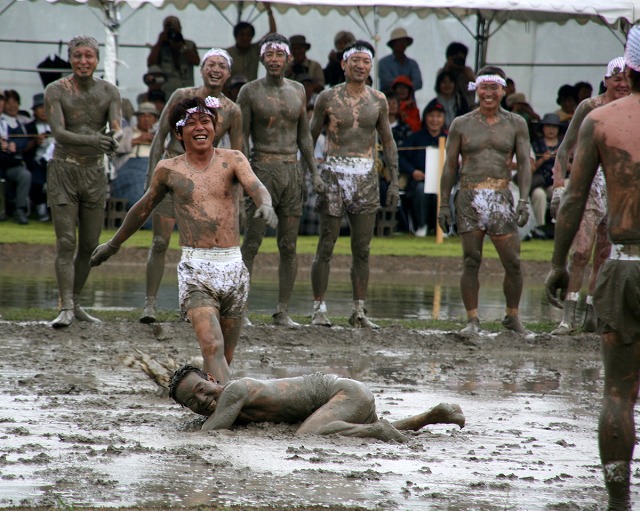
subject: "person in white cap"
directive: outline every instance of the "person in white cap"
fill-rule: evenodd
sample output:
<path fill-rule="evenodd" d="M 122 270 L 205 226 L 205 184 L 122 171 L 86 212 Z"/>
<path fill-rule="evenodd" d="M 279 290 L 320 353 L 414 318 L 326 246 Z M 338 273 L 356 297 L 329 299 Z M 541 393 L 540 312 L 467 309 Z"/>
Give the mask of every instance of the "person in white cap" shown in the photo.
<path fill-rule="evenodd" d="M 409 77 L 413 85 L 414 91 L 420 90 L 423 85 L 421 73 L 418 63 L 405 54 L 406 49 L 413 43 L 413 38 L 409 36 L 407 32 L 404 28 L 398 27 L 393 30 L 387 45 L 392 49 L 392 54 L 380 59 L 378 65 L 379 89 L 385 92 L 390 91 L 394 80 L 399 76 L 403 75 Z"/>
<path fill-rule="evenodd" d="M 158 122 L 158 128 L 151 145 L 145 188 L 148 188 L 153 176 L 153 172 L 160 159 L 171 158 L 184 153 L 184 149 L 168 120 L 173 107 L 184 99 L 192 97 L 214 97 L 219 99 L 220 105 L 217 110 L 217 117 L 214 144 L 217 146 L 224 135 L 229 134 L 231 149 L 242 150 L 242 116 L 239 107 L 221 92 L 231 73 L 232 59 L 224 49 L 212 48 L 202 58 L 200 71 L 203 82 L 202 86 L 177 89 L 171 96 Z M 144 323 L 153 323 L 156 319 L 156 297 L 165 268 L 165 256 L 175 224 L 172 198 L 168 195 L 165 199 L 155 210 L 152 217 L 153 237 L 147 262 L 146 279 L 146 294 L 144 308 L 140 321 Z M 166 137 L 169 136 L 169 141 L 165 148 Z"/>
<path fill-rule="evenodd" d="M 559 304 L 557 293 L 563 298 L 568 291 L 569 275 L 566 265 L 572 241 L 578 231 L 589 200 L 591 185 L 601 166 L 605 176 L 609 214 L 607 229 L 612 246 L 609 258 L 601 268 L 594 295 L 594 306 L 599 325 L 604 372 L 604 396 L 598 429 L 599 450 L 608 497 L 608 511 L 631 510 L 631 465 L 636 439 L 634 409 L 640 384 L 640 201 L 640 135 L 637 128 L 640 118 L 640 26 L 635 26 L 628 34 L 624 60 L 625 72 L 629 80 L 632 94 L 595 109 L 585 117 L 580 128 L 570 182 L 558 214 L 552 267 L 545 281 L 547 298 L 554 304 Z"/>
<path fill-rule="evenodd" d="M 593 307 L 593 298 L 598 272 L 610 252 L 610 244 L 606 234 L 607 214 L 606 188 L 601 168 L 594 178 L 584 215 L 570 251 L 570 276 L 566 298 L 563 303 L 563 318 L 552 334 L 557 335 L 567 335 L 576 331 L 576 308 L 583 283 L 586 267 L 593 255 L 593 263 L 588 282 L 588 289 L 586 298 L 585 317 L 581 328 L 585 332 L 594 332 L 596 328 L 596 319 Z M 602 95 L 582 101 L 575 112 L 563 141 L 558 149 L 553 171 L 554 176 L 553 193 L 550 210 L 554 218 L 565 191 L 565 178 L 570 167 L 569 157 L 575 148 L 580 128 L 586 116 L 595 109 L 628 95 L 630 90 L 625 71 L 624 57 L 617 57 L 609 62 L 604 79 L 606 90 Z M 571 181 L 575 178 L 571 174 Z"/>

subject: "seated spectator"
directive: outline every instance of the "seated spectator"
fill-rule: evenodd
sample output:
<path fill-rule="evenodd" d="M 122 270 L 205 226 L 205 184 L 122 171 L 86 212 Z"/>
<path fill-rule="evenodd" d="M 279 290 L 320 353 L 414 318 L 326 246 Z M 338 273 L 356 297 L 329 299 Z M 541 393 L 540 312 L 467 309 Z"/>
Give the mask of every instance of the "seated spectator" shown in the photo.
<path fill-rule="evenodd" d="M 583 100 L 591 97 L 593 92 L 593 87 L 587 82 L 582 81 L 577 83 L 573 86 L 576 89 L 578 104 L 582 102 Z"/>
<path fill-rule="evenodd" d="M 148 93 L 148 101 L 154 104 L 155 108 L 160 116 L 166 104 L 166 96 L 164 92 L 160 90 L 155 90 Z"/>
<path fill-rule="evenodd" d="M 563 126 L 567 127 L 573 116 L 578 103 L 578 99 L 577 92 L 574 86 L 566 84 L 561 86 L 558 90 L 556 102 L 560 107 L 555 113 L 559 118 Z"/>
<path fill-rule="evenodd" d="M 405 28 L 395 28 L 392 32 L 389 40 L 386 45 L 392 49 L 392 54 L 381 58 L 378 64 L 379 84 L 380 90 L 387 93 L 391 88 L 396 78 L 400 76 L 407 76 L 413 84 L 414 91 L 422 89 L 422 77 L 418 63 L 414 60 L 405 55 L 405 51 L 413 42 L 413 38 L 409 37 Z"/>
<path fill-rule="evenodd" d="M 53 148 L 54 142 L 44 106 L 44 93 L 39 93 L 33 96 L 32 108 L 34 120 L 24 126 L 30 137 L 24 155 L 26 165 L 31 174 L 31 182 L 30 197 L 31 203 L 35 205 L 36 212 L 39 220 L 43 222 L 50 220 L 50 216 L 47 205 L 46 187 L 47 175 L 47 165 L 53 155 Z"/>
<path fill-rule="evenodd" d="M 410 78 L 401 74 L 393 82 L 390 90 L 397 95 L 400 105 L 399 114 L 402 121 L 409 125 L 413 132 L 415 132 L 421 129 L 420 113 L 415 100 L 413 84 Z"/>
<path fill-rule="evenodd" d="M 445 129 L 447 130 L 455 117 L 465 114 L 469 111 L 469 107 L 464 96 L 457 91 L 455 81 L 455 77 L 450 71 L 443 71 L 437 76 L 435 86 L 436 98 L 437 102 L 443 106 L 445 110 Z"/>
<path fill-rule="evenodd" d="M 151 50 L 147 59 L 147 67 L 159 66 L 167 79 L 161 87 L 167 98 L 178 88 L 190 87 L 194 85 L 194 67 L 200 64 L 198 52 L 194 42 L 184 38 L 180 20 L 174 16 L 167 16 L 163 22 L 163 29 Z"/>
<path fill-rule="evenodd" d="M 253 25 L 245 21 L 241 21 L 234 26 L 233 35 L 235 42 L 234 46 L 225 49 L 233 59 L 233 63 L 231 69 L 231 76 L 228 82 L 229 84 L 237 74 L 244 76 L 247 82 L 255 80 L 258 76 L 259 60 L 260 42 L 251 42 L 255 36 L 255 29 Z M 262 2 L 268 16 L 269 27 L 269 31 L 266 35 L 277 32 L 276 22 L 269 2 Z"/>
<path fill-rule="evenodd" d="M 535 155 L 535 162 L 532 168 L 533 173 L 530 192 L 531 204 L 536 222 L 536 226 L 532 233 L 532 237 L 540 239 L 546 239 L 546 214 L 553 191 L 553 168 L 557 151 L 562 139 L 561 133 L 562 125 L 558 116 L 553 113 L 547 113 L 537 124 L 540 131 L 539 136 L 532 142 L 532 149 Z"/>
<path fill-rule="evenodd" d="M 425 108 L 423 114 L 422 129 L 408 137 L 399 151 L 399 172 L 409 178 L 406 194 L 409 202 L 414 229 L 414 234 L 419 237 L 424 237 L 429 232 L 435 231 L 437 220 L 437 194 L 425 194 L 424 189 L 425 176 L 427 172 L 439 172 L 439 169 L 427 169 L 425 147 L 430 146 L 438 147 L 440 137 L 446 137 L 448 132 L 444 129 L 445 117 L 445 107 L 434 98 Z"/>
<path fill-rule="evenodd" d="M 13 185 L 15 190 L 11 190 L 11 197 L 13 205 L 13 216 L 16 223 L 23 225 L 28 224 L 29 200 L 29 194 L 31 186 L 31 173 L 27 170 L 24 159 L 24 152 L 28 143 L 27 133 L 23 119 L 19 115 L 20 97 L 16 90 L 6 90 L 4 94 L 5 100 L 4 110 L 0 117 L 0 177 Z"/>
<path fill-rule="evenodd" d="M 306 53 L 311 48 L 311 44 L 307 42 L 304 35 L 294 35 L 289 39 L 292 58 L 285 72 L 285 77 L 290 79 L 297 80 L 299 76 L 308 75 L 313 79 L 314 92 L 319 93 L 324 89 L 325 82 L 323 69 L 319 63 L 313 60 L 307 58 Z"/>
<path fill-rule="evenodd" d="M 159 116 L 154 104 L 149 102 L 141 103 L 135 114 L 136 120 L 135 127 L 127 126 L 123 128 L 123 137 L 118 148 L 117 152 L 120 157 L 117 170 L 117 177 L 112 181 L 110 191 L 111 197 L 127 200 L 127 210 L 141 198 L 144 193 L 144 187 L 151 145 L 154 135 L 154 126 L 158 120 Z M 150 227 L 150 219 L 144 228 Z"/>
<path fill-rule="evenodd" d="M 151 91 L 162 91 L 166 80 L 166 75 L 158 65 L 151 65 L 143 76 L 143 81 L 147 87 L 146 91 L 138 95 L 136 99 L 137 104 L 140 105 L 141 103 L 151 101 L 149 97 Z"/>
<path fill-rule="evenodd" d="M 443 71 L 450 71 L 455 77 L 456 87 L 457 91 L 466 101 L 471 110 L 475 102 L 475 92 L 467 90 L 469 82 L 474 82 L 476 78 L 472 69 L 466 65 L 466 60 L 468 53 L 468 47 L 462 43 L 458 42 L 451 42 L 446 49 L 446 61 L 444 67 L 438 70 L 437 74 Z"/>
<path fill-rule="evenodd" d="M 506 101 L 508 107 L 511 112 L 518 114 L 524 118 L 528 125 L 530 140 L 535 139 L 535 128 L 534 123 L 540 120 L 540 116 L 534 111 L 530 104 L 526 100 L 524 93 L 514 93 L 508 96 Z"/>
<path fill-rule="evenodd" d="M 335 35 L 334 42 L 334 47 L 329 54 L 327 64 L 323 71 L 325 79 L 325 84 L 332 86 L 345 82 L 344 70 L 343 72 L 341 63 L 343 51 L 347 44 L 356 41 L 355 37 L 351 32 L 345 31 L 340 31 Z"/>
<path fill-rule="evenodd" d="M 306 74 L 297 75 L 295 80 L 304 85 L 307 104 L 307 106 L 314 106 L 318 95 L 315 91 L 316 89 L 316 85 L 312 76 L 305 73 Z"/>
<path fill-rule="evenodd" d="M 238 74 L 233 77 L 229 80 L 229 84 L 226 95 L 233 101 L 236 102 L 239 92 L 243 85 L 247 83 L 248 81 L 244 75 Z"/>

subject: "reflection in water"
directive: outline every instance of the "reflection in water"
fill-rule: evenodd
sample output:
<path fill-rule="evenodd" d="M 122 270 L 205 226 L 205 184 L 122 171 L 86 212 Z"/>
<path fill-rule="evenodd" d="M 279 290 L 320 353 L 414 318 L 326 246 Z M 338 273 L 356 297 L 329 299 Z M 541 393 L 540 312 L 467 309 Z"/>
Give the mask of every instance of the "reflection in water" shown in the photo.
<path fill-rule="evenodd" d="M 377 318 L 427 320 L 432 319 L 460 319 L 465 317 L 459 286 L 459 274 L 396 274 L 390 272 L 371 274 L 367 303 L 370 317 Z M 92 270 L 81 297 L 81 304 L 87 308 L 100 309 L 135 309 L 143 306 L 145 292 L 145 271 L 143 265 L 122 265 L 108 264 Z M 27 267 L 16 262 L 0 266 L 0 307 L 39 308 L 56 309 L 58 300 L 57 286 L 52 265 L 31 264 Z M 543 285 L 541 279 L 526 279 L 521 302 L 521 315 L 526 322 L 544 319 L 560 320 L 561 312 L 547 304 L 543 296 Z M 254 274 L 249 304 L 250 311 L 270 315 L 274 310 L 278 292 L 277 272 L 261 271 Z M 330 316 L 347 316 L 351 310 L 352 296 L 349 272 L 335 270 L 330 277 L 327 301 Z M 501 277 L 490 276 L 481 279 L 480 298 L 480 317 L 488 321 L 500 319 L 504 316 L 504 300 Z M 290 311 L 293 315 L 311 315 L 312 294 L 308 270 L 299 270 Z M 174 267 L 167 266 L 158 297 L 158 307 L 162 310 L 178 309 L 176 272 Z"/>

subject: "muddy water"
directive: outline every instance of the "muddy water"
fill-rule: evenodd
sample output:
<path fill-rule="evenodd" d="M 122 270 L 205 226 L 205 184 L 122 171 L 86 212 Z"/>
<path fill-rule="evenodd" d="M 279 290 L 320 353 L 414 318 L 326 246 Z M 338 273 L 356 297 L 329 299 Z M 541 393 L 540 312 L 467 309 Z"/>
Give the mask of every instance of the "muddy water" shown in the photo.
<path fill-rule="evenodd" d="M 375 318 L 408 319 L 457 319 L 465 316 L 459 289 L 459 275 L 383 274 L 375 273 L 371 278 L 367 303 L 369 314 Z M 82 306 L 96 309 L 141 308 L 144 301 L 145 279 L 143 265 L 105 266 L 93 269 L 82 296 Z M 8 262 L 0 266 L 0 307 L 20 307 L 55 308 L 58 298 L 55 278 L 51 264 L 29 264 L 28 268 L 22 264 Z M 278 293 L 277 272 L 262 270 L 253 275 L 249 309 L 256 313 L 269 314 L 273 312 Z M 560 313 L 543 299 L 542 279 L 528 278 L 526 282 L 521 302 L 521 314 L 525 321 L 535 321 L 541 318 L 560 319 Z M 488 320 L 500 319 L 504 314 L 504 300 L 501 277 L 489 276 L 481 279 L 480 308 L 481 318 Z M 350 279 L 347 271 L 334 271 L 331 276 L 327 299 L 329 313 L 344 316 L 350 311 L 352 300 Z M 300 269 L 290 309 L 293 314 L 309 315 L 312 305 L 312 294 L 308 269 Z M 178 309 L 176 267 L 167 264 L 158 299 L 160 309 Z"/>

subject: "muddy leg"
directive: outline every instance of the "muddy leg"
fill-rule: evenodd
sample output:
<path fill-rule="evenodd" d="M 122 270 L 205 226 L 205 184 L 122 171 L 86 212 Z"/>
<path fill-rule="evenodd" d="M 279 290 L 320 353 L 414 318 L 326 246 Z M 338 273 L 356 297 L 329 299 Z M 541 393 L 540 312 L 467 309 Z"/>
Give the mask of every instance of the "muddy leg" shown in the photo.
<path fill-rule="evenodd" d="M 605 483 L 609 497 L 608 511 L 631 510 L 630 497 L 630 466 L 633 455 L 636 436 L 634 418 L 634 408 L 638 393 L 640 378 L 640 343 L 625 345 L 617 333 L 609 332 L 602 335 L 602 353 L 605 377 L 603 406 L 600 415 L 598 433 L 600 456 L 603 467 Z"/>
<path fill-rule="evenodd" d="M 78 204 L 58 205 L 52 204 L 51 210 L 56 237 L 56 248 L 55 269 L 60 299 L 61 311 L 57 318 L 52 321 L 51 325 L 56 328 L 70 325 L 74 318 L 73 310 L 74 264 L 74 256 L 76 248 L 76 227 L 78 219 Z"/>
<path fill-rule="evenodd" d="M 166 252 L 168 248 L 172 232 L 175 225 L 175 219 L 157 214 L 153 214 L 152 219 L 152 223 L 153 235 L 152 244 L 149 250 L 146 268 L 146 296 L 143 314 L 139 320 L 143 323 L 152 323 L 156 321 L 156 298 L 164 272 Z"/>
<path fill-rule="evenodd" d="M 224 344 L 224 356 L 228 366 L 232 363 L 233 357 L 240 335 L 243 321 L 242 318 L 221 318 L 220 323 Z"/>
<path fill-rule="evenodd" d="M 311 268 L 311 280 L 314 299 L 314 304 L 312 318 L 312 325 L 331 326 L 331 323 L 327 315 L 326 305 L 324 301 L 324 297 L 327 289 L 330 269 L 330 263 L 335 244 L 339 235 L 341 218 L 330 216 L 321 212 L 319 227 L 320 231 L 316 253 L 313 260 Z"/>
<path fill-rule="evenodd" d="M 223 335 L 220 323 L 219 313 L 214 307 L 198 307 L 188 311 L 188 317 L 194 329 L 201 351 L 203 358 L 203 371 L 209 373 L 218 381 L 222 383 L 228 382 L 230 378 L 230 373 L 228 364 L 225 358 L 225 347 Z"/>
<path fill-rule="evenodd" d="M 484 231 L 474 231 L 461 234 L 461 238 L 463 251 L 463 272 L 460 279 L 461 294 L 467 315 L 467 325 L 461 332 L 466 334 L 475 333 L 479 332 L 478 304 L 479 282 L 478 275 L 482 257 L 483 242 L 485 234 Z"/>
<path fill-rule="evenodd" d="M 399 430 L 410 430 L 417 431 L 426 425 L 435 424 L 456 424 L 462 429 L 465 424 L 465 417 L 459 405 L 447 403 L 441 403 L 434 407 L 424 413 L 393 422 L 393 426 Z"/>
<path fill-rule="evenodd" d="M 278 304 L 276 312 L 273 316 L 274 324 L 294 328 L 301 326 L 289 318 L 288 313 L 288 306 L 292 294 L 297 272 L 297 267 L 296 246 L 300 217 L 288 216 L 279 216 L 278 220 L 277 237 L 278 247 L 280 255 L 279 268 L 279 295 Z"/>

